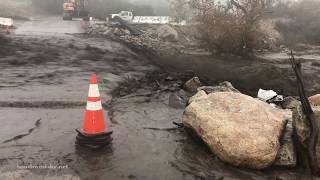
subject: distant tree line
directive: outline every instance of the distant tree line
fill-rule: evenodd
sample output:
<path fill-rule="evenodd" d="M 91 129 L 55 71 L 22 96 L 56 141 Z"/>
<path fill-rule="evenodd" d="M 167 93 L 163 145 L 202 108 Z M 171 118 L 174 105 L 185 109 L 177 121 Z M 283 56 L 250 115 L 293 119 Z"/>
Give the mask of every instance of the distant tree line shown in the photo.
<path fill-rule="evenodd" d="M 133 4 L 128 0 L 88 0 L 89 2 L 88 10 L 90 15 L 103 19 L 108 16 L 108 15 L 113 13 L 117 13 L 120 11 L 133 11 L 134 15 L 142 15 L 149 16 L 154 15 L 154 10 L 152 6 L 146 5 L 137 5 Z M 64 0 L 32 0 L 32 4 L 37 7 L 48 12 L 55 14 L 61 14 L 63 10 L 62 7 Z"/>

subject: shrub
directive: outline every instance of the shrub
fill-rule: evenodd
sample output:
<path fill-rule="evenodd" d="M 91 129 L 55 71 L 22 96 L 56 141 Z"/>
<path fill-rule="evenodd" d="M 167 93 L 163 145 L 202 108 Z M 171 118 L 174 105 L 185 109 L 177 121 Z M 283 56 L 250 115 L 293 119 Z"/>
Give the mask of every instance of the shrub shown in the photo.
<path fill-rule="evenodd" d="M 187 3 L 194 11 L 194 23 L 198 31 L 201 40 L 208 49 L 215 53 L 230 53 L 244 55 L 261 46 L 266 35 L 259 26 L 259 20 L 267 13 L 273 2 L 273 0 L 231 0 L 225 4 L 215 0 L 192 0 Z"/>

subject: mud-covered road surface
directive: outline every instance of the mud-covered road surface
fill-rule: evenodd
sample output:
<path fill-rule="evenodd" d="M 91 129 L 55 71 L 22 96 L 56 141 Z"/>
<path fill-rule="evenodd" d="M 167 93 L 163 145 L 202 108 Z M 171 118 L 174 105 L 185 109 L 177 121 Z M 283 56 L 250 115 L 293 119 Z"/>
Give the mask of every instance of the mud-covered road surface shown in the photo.
<path fill-rule="evenodd" d="M 76 33 L 72 30 L 79 28 L 77 22 L 73 21 L 68 24 L 71 28 L 60 27 L 61 23 L 67 23 L 54 19 L 59 23 L 52 23 L 46 30 L 34 31 L 29 27 L 44 27 L 47 21 L 38 21 L 22 23 L 17 30 L 17 34 L 10 35 L 11 41 L 8 43 L 0 42 L 0 124 L 0 179 L 99 179 L 103 180 L 134 179 L 175 180 L 179 179 L 242 180 L 275 180 L 283 179 L 297 180 L 310 178 L 294 170 L 282 170 L 274 168 L 263 171 L 254 171 L 235 168 L 219 161 L 200 140 L 190 135 L 182 129 L 178 129 L 172 124 L 173 120 L 180 123 L 183 110 L 169 107 L 168 102 L 170 93 L 177 91 L 183 82 L 178 75 L 169 74 L 152 64 L 150 60 L 141 54 L 137 54 L 122 44 L 108 40 L 69 35 L 64 33 Z M 83 118 L 90 74 L 97 73 L 107 124 L 114 132 L 113 136 L 114 140 L 111 146 L 95 151 L 81 147 L 75 146 L 76 128 L 82 127 Z M 59 33 L 54 32 L 59 28 Z"/>
<path fill-rule="evenodd" d="M 222 81 L 230 81 L 237 89 L 246 94 L 256 97 L 259 89 L 271 89 L 281 94 L 288 96 L 297 96 L 298 92 L 296 82 L 296 78 L 292 70 L 288 54 L 285 52 L 267 52 L 258 54 L 258 57 L 249 57 L 245 58 L 227 55 L 219 57 L 213 57 L 210 55 L 200 55 L 196 57 L 183 55 L 175 57 L 162 57 L 161 60 L 155 63 L 171 71 L 192 71 L 204 81 L 210 84 L 215 84 Z M 302 66 L 302 72 L 305 83 L 306 95 L 311 96 L 320 92 L 320 47 L 311 47 L 307 50 L 294 52 L 295 58 L 301 62 Z"/>

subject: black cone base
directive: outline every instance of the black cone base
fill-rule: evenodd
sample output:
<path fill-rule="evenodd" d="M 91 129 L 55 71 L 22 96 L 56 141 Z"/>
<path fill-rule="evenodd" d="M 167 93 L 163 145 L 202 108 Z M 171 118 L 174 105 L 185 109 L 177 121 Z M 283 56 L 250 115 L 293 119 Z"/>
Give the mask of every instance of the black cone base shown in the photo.
<path fill-rule="evenodd" d="M 113 139 L 111 136 L 111 135 L 113 132 L 111 131 L 95 135 L 88 135 L 82 132 L 81 130 L 77 129 L 75 130 L 79 133 L 78 134 L 76 138 L 76 144 L 78 145 L 87 147 L 95 149 L 101 148 L 111 143 Z"/>

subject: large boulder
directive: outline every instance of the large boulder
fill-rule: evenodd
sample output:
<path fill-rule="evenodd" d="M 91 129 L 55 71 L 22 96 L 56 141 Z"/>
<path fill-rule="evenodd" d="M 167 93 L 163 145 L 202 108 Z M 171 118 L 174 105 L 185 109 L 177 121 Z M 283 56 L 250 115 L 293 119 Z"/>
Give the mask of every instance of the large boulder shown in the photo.
<path fill-rule="evenodd" d="M 269 104 L 240 93 L 230 92 L 216 92 L 208 95 L 204 98 L 193 101 L 186 109 L 183 115 L 183 122 L 185 126 L 194 130 L 221 160 L 236 166 L 245 167 L 256 169 L 263 169 L 273 164 L 275 160 L 280 147 L 279 139 L 285 127 L 287 122 L 291 117 L 291 112 L 288 110 L 282 110 L 271 107 Z"/>
<path fill-rule="evenodd" d="M 158 35 L 161 39 L 165 41 L 169 41 L 173 42 L 174 41 L 178 41 L 178 33 L 175 29 L 168 25 L 162 25 L 157 31 Z"/>

